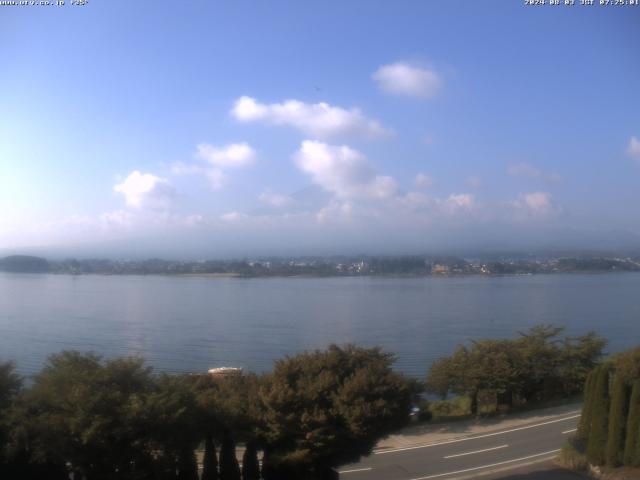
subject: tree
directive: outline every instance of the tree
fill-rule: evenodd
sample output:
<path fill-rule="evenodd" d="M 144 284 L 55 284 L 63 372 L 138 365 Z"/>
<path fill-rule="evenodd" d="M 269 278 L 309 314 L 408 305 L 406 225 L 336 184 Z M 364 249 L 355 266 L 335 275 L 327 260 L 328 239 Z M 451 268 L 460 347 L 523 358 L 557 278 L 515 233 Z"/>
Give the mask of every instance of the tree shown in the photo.
<path fill-rule="evenodd" d="M 512 341 L 507 340 L 483 340 L 474 342 L 470 348 L 459 346 L 451 357 L 440 359 L 433 364 L 429 371 L 426 384 L 428 390 L 444 397 L 449 392 L 469 396 L 471 403 L 470 411 L 474 415 L 478 413 L 478 402 L 479 394 L 483 391 L 489 391 L 495 394 L 502 394 L 507 403 L 511 403 L 514 389 L 518 386 L 517 366 L 514 358 L 515 352 Z"/>
<path fill-rule="evenodd" d="M 559 362 L 559 370 L 558 375 L 561 380 L 562 389 L 565 395 L 572 395 L 581 391 L 587 376 L 599 362 L 602 356 L 603 350 L 607 343 L 605 339 L 594 332 L 590 332 L 585 335 L 577 337 L 567 337 L 563 339 L 562 344 Z"/>
<path fill-rule="evenodd" d="M 623 461 L 624 465 L 636 467 L 640 466 L 640 379 L 633 383 L 629 405 L 629 412 L 627 420 L 625 448 L 623 456 Z"/>
<path fill-rule="evenodd" d="M 544 324 L 535 326 L 525 333 L 521 333 L 521 338 L 515 341 L 519 355 L 519 362 L 518 369 L 520 373 L 520 384 L 519 389 L 521 394 L 527 402 L 535 400 L 541 400 L 553 396 L 561 389 L 562 382 L 559 376 L 559 367 L 561 363 L 562 353 L 557 336 L 565 329 Z"/>
<path fill-rule="evenodd" d="M 593 370 L 588 374 L 585 386 L 583 400 L 583 405 L 577 433 L 577 438 L 584 440 L 588 439 L 593 415 L 592 411 L 595 396 L 594 389 L 595 380 L 597 375 L 597 370 Z"/>
<path fill-rule="evenodd" d="M 562 328 L 551 325 L 538 325 L 521 334 L 520 338 L 511 340 L 483 340 L 472 342 L 470 346 L 459 346 L 450 357 L 442 358 L 434 362 L 429 370 L 426 385 L 428 391 L 444 398 L 450 393 L 469 396 L 471 403 L 471 414 L 478 414 L 478 399 L 481 393 L 495 395 L 497 405 L 512 405 L 515 398 L 528 401 L 542 400 L 581 392 L 588 374 L 600 359 L 606 341 L 592 332 L 583 336 L 559 338 Z"/>
<path fill-rule="evenodd" d="M 257 451 L 255 442 L 248 442 L 245 446 L 245 451 L 243 455 L 242 468 L 242 480 L 260 480 L 260 473 L 259 464 L 257 456 Z"/>
<path fill-rule="evenodd" d="M 187 445 L 182 449 L 180 450 L 178 458 L 178 480 L 199 480 L 197 462 L 195 452 L 191 446 Z"/>
<path fill-rule="evenodd" d="M 10 478 L 10 474 L 15 473 L 11 469 L 15 467 L 9 465 L 10 461 L 7 445 L 9 434 L 9 424 L 11 423 L 9 410 L 20 391 L 22 386 L 22 380 L 20 376 L 15 373 L 15 365 L 11 362 L 0 363 L 0 478 Z"/>
<path fill-rule="evenodd" d="M 218 480 L 219 477 L 218 472 L 218 465 L 215 445 L 212 436 L 208 434 L 205 438 L 205 448 L 203 460 L 203 468 L 201 480 Z"/>
<path fill-rule="evenodd" d="M 227 429 L 223 435 L 220 457 L 220 480 L 241 480 L 241 474 L 238 462 L 236 456 L 236 447 L 230 433 Z"/>
<path fill-rule="evenodd" d="M 349 345 L 342 347 L 332 345 L 325 351 L 307 352 L 278 361 L 259 393 L 264 409 L 264 433 L 267 476 L 277 471 L 277 478 L 320 478 L 333 473 L 329 472 L 333 467 L 358 459 L 362 455 L 369 454 L 378 439 L 406 424 L 415 391 L 411 382 L 391 370 L 394 357 L 377 348 L 367 349 Z"/>
<path fill-rule="evenodd" d="M 605 461 L 605 452 L 607 439 L 609 404 L 609 367 L 604 365 L 597 368 L 597 374 L 594 386 L 594 397 L 591 414 L 592 418 L 587 446 L 587 457 L 590 463 L 597 465 L 602 465 Z"/>
<path fill-rule="evenodd" d="M 16 396 L 19 393 L 22 386 L 22 380 L 20 376 L 15 373 L 15 366 L 13 362 L 0 363 L 0 414 L 9 407 Z"/>
<path fill-rule="evenodd" d="M 149 462 L 149 455 L 145 447 L 145 433 L 139 420 L 145 392 L 151 387 L 150 371 L 139 358 L 127 358 L 105 361 L 95 355 L 68 351 L 50 357 L 40 373 L 35 376 L 32 387 L 21 397 L 20 408 L 16 410 L 14 440 L 17 450 L 24 452 L 32 463 L 64 465 L 68 462 L 73 470 L 90 479 L 125 472 L 132 475 Z"/>
<path fill-rule="evenodd" d="M 159 455 L 158 462 L 163 475 L 173 477 L 177 471 L 179 480 L 193 478 L 195 462 L 194 452 L 204 435 L 200 424 L 201 414 L 192 385 L 191 379 L 186 375 L 170 375 L 162 374 L 154 383 L 153 388 L 148 394 L 141 417 L 143 418 L 151 449 Z"/>
<path fill-rule="evenodd" d="M 640 378 L 640 347 L 636 347 L 636 348 L 613 355 L 611 359 L 611 363 L 615 369 L 616 373 L 622 377 L 629 385 Z"/>
<path fill-rule="evenodd" d="M 445 399 L 452 389 L 452 385 L 454 377 L 457 373 L 454 368 L 453 361 L 449 356 L 445 358 L 439 358 L 432 363 L 427 374 L 427 378 L 425 386 L 427 391 L 438 396 L 443 400 Z"/>
<path fill-rule="evenodd" d="M 612 466 L 619 466 L 622 461 L 622 457 L 624 449 L 625 433 L 625 425 L 627 417 L 628 399 L 628 387 L 624 380 L 621 376 L 616 374 L 613 377 L 611 400 L 609 415 L 608 436 L 606 451 L 606 464 Z"/>

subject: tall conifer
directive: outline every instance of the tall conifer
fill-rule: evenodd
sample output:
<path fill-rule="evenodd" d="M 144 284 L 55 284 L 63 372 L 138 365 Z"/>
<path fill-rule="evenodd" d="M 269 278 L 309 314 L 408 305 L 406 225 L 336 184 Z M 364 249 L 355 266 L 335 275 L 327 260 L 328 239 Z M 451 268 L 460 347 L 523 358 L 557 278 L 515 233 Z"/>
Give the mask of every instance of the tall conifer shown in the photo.
<path fill-rule="evenodd" d="M 618 466 L 622 463 L 622 459 L 624 450 L 625 432 L 628 408 L 628 387 L 621 375 L 614 375 L 612 384 L 611 401 L 609 414 L 608 437 L 606 451 L 606 463 L 610 466 Z"/>
<path fill-rule="evenodd" d="M 230 432 L 225 431 L 222 442 L 220 456 L 220 480 L 241 480 L 241 474 L 238 462 L 236 456 L 236 452 L 235 443 L 232 438 Z"/>
<path fill-rule="evenodd" d="M 605 366 L 599 366 L 595 382 L 593 394 L 594 396 L 591 414 L 592 418 L 587 447 L 587 457 L 590 463 L 597 465 L 603 465 L 605 462 L 605 457 L 607 440 L 609 405 L 609 369 Z"/>
<path fill-rule="evenodd" d="M 582 412 L 577 433 L 577 438 L 584 440 L 588 440 L 592 417 L 592 410 L 594 394 L 594 386 L 596 375 L 598 370 L 594 368 L 588 375 L 585 384 L 583 399 L 583 405 Z"/>
<path fill-rule="evenodd" d="M 640 380 L 637 380 L 633 383 L 629 405 L 629 412 L 627 420 L 625 448 L 623 456 L 623 461 L 624 465 L 637 467 L 640 466 Z"/>
<path fill-rule="evenodd" d="M 257 451 L 255 443 L 250 441 L 246 445 L 245 451 L 243 455 L 242 468 L 242 480 L 260 480 L 260 473 L 259 464 L 257 456 Z"/>
<path fill-rule="evenodd" d="M 219 477 L 218 472 L 218 465 L 215 445 L 212 436 L 208 435 L 205 439 L 205 448 L 203 460 L 203 470 L 201 480 L 218 480 Z"/>

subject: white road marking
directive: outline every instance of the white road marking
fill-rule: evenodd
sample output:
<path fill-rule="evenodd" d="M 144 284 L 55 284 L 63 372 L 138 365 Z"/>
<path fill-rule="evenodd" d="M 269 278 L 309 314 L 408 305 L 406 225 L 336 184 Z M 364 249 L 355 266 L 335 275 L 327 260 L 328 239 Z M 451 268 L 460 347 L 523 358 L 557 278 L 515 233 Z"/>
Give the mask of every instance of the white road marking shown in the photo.
<path fill-rule="evenodd" d="M 372 467 L 367 467 L 369 468 L 365 468 L 346 470 L 341 471 L 337 472 L 340 474 L 351 473 L 359 472 L 368 471 L 372 470 Z"/>
<path fill-rule="evenodd" d="M 410 480 L 424 480 L 457 474 L 489 468 L 497 466 L 521 461 L 552 454 L 560 451 L 560 449 L 554 450 L 516 459 L 510 460 L 472 468 L 450 472 L 420 477 L 414 478 Z"/>
<path fill-rule="evenodd" d="M 528 429 L 578 418 L 581 415 L 579 414 L 568 417 L 544 422 L 538 424 L 519 427 L 508 430 L 480 435 L 458 439 L 423 445 L 399 448 L 375 452 L 372 454 L 377 455 L 393 453 L 403 451 L 419 449 L 454 443 L 484 438 Z"/>
<path fill-rule="evenodd" d="M 578 431 L 577 430 L 577 428 L 573 428 L 575 429 L 565 430 L 567 431 L 562 431 L 562 434 L 566 434 L 574 432 Z"/>
<path fill-rule="evenodd" d="M 469 452 L 457 454 L 446 456 L 443 458 L 447 459 L 459 457 L 463 456 L 491 451 L 504 448 L 506 448 L 510 445 L 505 444 L 505 445 L 498 446 L 480 450 Z"/>

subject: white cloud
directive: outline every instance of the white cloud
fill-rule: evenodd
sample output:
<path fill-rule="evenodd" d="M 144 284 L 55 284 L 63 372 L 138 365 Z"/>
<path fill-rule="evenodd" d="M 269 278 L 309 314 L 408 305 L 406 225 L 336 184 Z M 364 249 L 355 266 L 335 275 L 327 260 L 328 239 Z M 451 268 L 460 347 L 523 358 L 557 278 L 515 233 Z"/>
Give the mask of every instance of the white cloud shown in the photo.
<path fill-rule="evenodd" d="M 185 164 L 182 162 L 178 162 L 172 165 L 172 172 L 176 175 L 201 175 L 206 177 L 212 190 L 217 190 L 223 187 L 227 179 L 227 177 L 221 169 L 210 167 L 204 167 L 199 165 Z"/>
<path fill-rule="evenodd" d="M 244 167 L 253 163 L 255 159 L 255 152 L 253 148 L 246 143 L 237 143 L 227 145 L 223 147 L 218 147 L 208 144 L 201 144 L 197 146 L 197 152 L 196 156 L 208 162 L 212 165 L 219 168 L 231 168 Z"/>
<path fill-rule="evenodd" d="M 510 165 L 507 169 L 507 173 L 512 176 L 518 176 L 531 178 L 536 179 L 541 179 L 554 182 L 562 180 L 559 174 L 553 173 L 546 173 L 539 169 L 525 162 Z"/>
<path fill-rule="evenodd" d="M 176 175 L 201 175 L 206 177 L 212 190 L 218 190 L 223 187 L 229 177 L 223 170 L 234 168 L 240 168 L 248 166 L 255 162 L 256 154 L 254 149 L 245 142 L 230 144 L 222 147 L 218 147 L 208 144 L 199 144 L 197 147 L 196 156 L 210 164 L 203 166 L 178 162 L 172 165 L 172 172 Z"/>
<path fill-rule="evenodd" d="M 514 205 L 519 212 L 535 217 L 545 217 L 559 212 L 559 208 L 553 204 L 552 194 L 546 192 L 534 192 L 530 193 L 524 193 L 519 195 L 518 198 L 514 203 Z"/>
<path fill-rule="evenodd" d="M 367 138 L 379 138 L 389 135 L 390 131 L 385 128 L 376 120 L 367 118 L 356 107 L 349 110 L 322 102 L 311 104 L 296 100 L 287 100 L 281 103 L 265 104 L 259 102 L 255 99 L 247 96 L 242 96 L 235 102 L 230 114 L 240 122 L 262 122 L 273 125 L 283 125 L 293 127 L 304 133 L 320 139 L 326 139 L 338 137 L 355 136 Z"/>
<path fill-rule="evenodd" d="M 175 190 L 167 180 L 149 173 L 143 174 L 136 170 L 131 173 L 124 181 L 114 186 L 114 191 L 123 195 L 128 206 L 136 208 L 140 208 L 144 206 L 157 207 L 167 207 L 176 196 Z"/>
<path fill-rule="evenodd" d="M 442 85 L 442 81 L 439 75 L 434 71 L 430 69 L 420 67 L 403 62 L 398 62 L 382 66 L 371 76 L 377 83 L 380 89 L 391 94 L 424 98 L 432 98 Z"/>
<path fill-rule="evenodd" d="M 220 216 L 220 219 L 226 222 L 236 222 L 249 217 L 245 214 L 237 211 L 231 211 Z"/>
<path fill-rule="evenodd" d="M 473 194 L 452 194 L 445 200 L 445 204 L 455 209 L 472 209 L 475 205 L 475 198 Z"/>
<path fill-rule="evenodd" d="M 640 141 L 637 137 L 633 136 L 630 139 L 627 149 L 627 154 L 632 157 L 639 159 L 640 159 Z"/>
<path fill-rule="evenodd" d="M 433 178 L 430 175 L 422 173 L 418 173 L 415 178 L 414 181 L 415 186 L 419 188 L 424 188 L 431 187 L 435 183 Z"/>
<path fill-rule="evenodd" d="M 347 146 L 335 146 L 316 141 L 305 140 L 298 151 L 294 155 L 294 161 L 301 170 L 311 176 L 314 183 L 339 197 L 345 197 L 387 198 L 394 195 L 397 189 L 397 183 L 392 177 L 378 175 L 361 153 Z"/>
<path fill-rule="evenodd" d="M 288 205 L 292 202 L 292 198 L 288 196 L 280 194 L 275 193 L 268 190 L 258 196 L 258 200 L 263 203 L 276 208 L 282 207 Z"/>

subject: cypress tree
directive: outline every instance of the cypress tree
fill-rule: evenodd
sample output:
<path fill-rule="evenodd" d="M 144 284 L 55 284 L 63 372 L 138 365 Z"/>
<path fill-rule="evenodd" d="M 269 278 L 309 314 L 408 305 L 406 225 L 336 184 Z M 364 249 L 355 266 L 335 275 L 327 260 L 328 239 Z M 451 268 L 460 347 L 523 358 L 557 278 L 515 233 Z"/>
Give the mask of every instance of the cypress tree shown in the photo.
<path fill-rule="evenodd" d="M 619 375 L 614 375 L 613 379 L 610 410 L 609 414 L 608 437 L 606 451 L 606 464 L 615 467 L 621 464 L 624 449 L 625 435 L 625 426 L 627 417 L 628 401 L 628 390 L 625 380 Z"/>
<path fill-rule="evenodd" d="M 604 366 L 599 366 L 593 390 L 594 399 L 591 412 L 592 418 L 587 447 L 587 458 L 589 462 L 595 465 L 603 465 L 605 461 L 605 455 L 607 439 L 609 404 L 609 373 L 608 368 Z"/>
<path fill-rule="evenodd" d="M 245 451 L 243 455 L 242 468 L 242 480 L 260 480 L 260 475 L 259 464 L 257 456 L 257 450 L 255 442 L 249 441 L 246 445 Z"/>
<path fill-rule="evenodd" d="M 629 411 L 626 429 L 626 439 L 623 460 L 624 465 L 636 467 L 640 466 L 640 380 L 637 380 L 633 383 L 629 405 Z"/>
<path fill-rule="evenodd" d="M 223 437 L 220 455 L 220 480 L 241 480 L 241 474 L 238 462 L 236 456 L 235 442 L 233 440 L 229 432 L 225 430 Z"/>
<path fill-rule="evenodd" d="M 203 460 L 203 468 L 201 480 L 218 480 L 219 477 L 218 472 L 218 465 L 216 453 L 216 448 L 213 439 L 211 435 L 207 435 L 205 439 L 205 448 Z"/>
<path fill-rule="evenodd" d="M 178 480 L 198 480 L 198 473 L 197 462 L 196 458 L 195 453 L 191 448 L 185 448 L 180 451 L 178 461 Z"/>
<path fill-rule="evenodd" d="M 586 379 L 583 398 L 583 407 L 577 433 L 577 438 L 584 440 L 588 440 L 592 417 L 592 410 L 594 394 L 593 389 L 594 384 L 597 372 L 597 369 L 590 371 Z"/>

